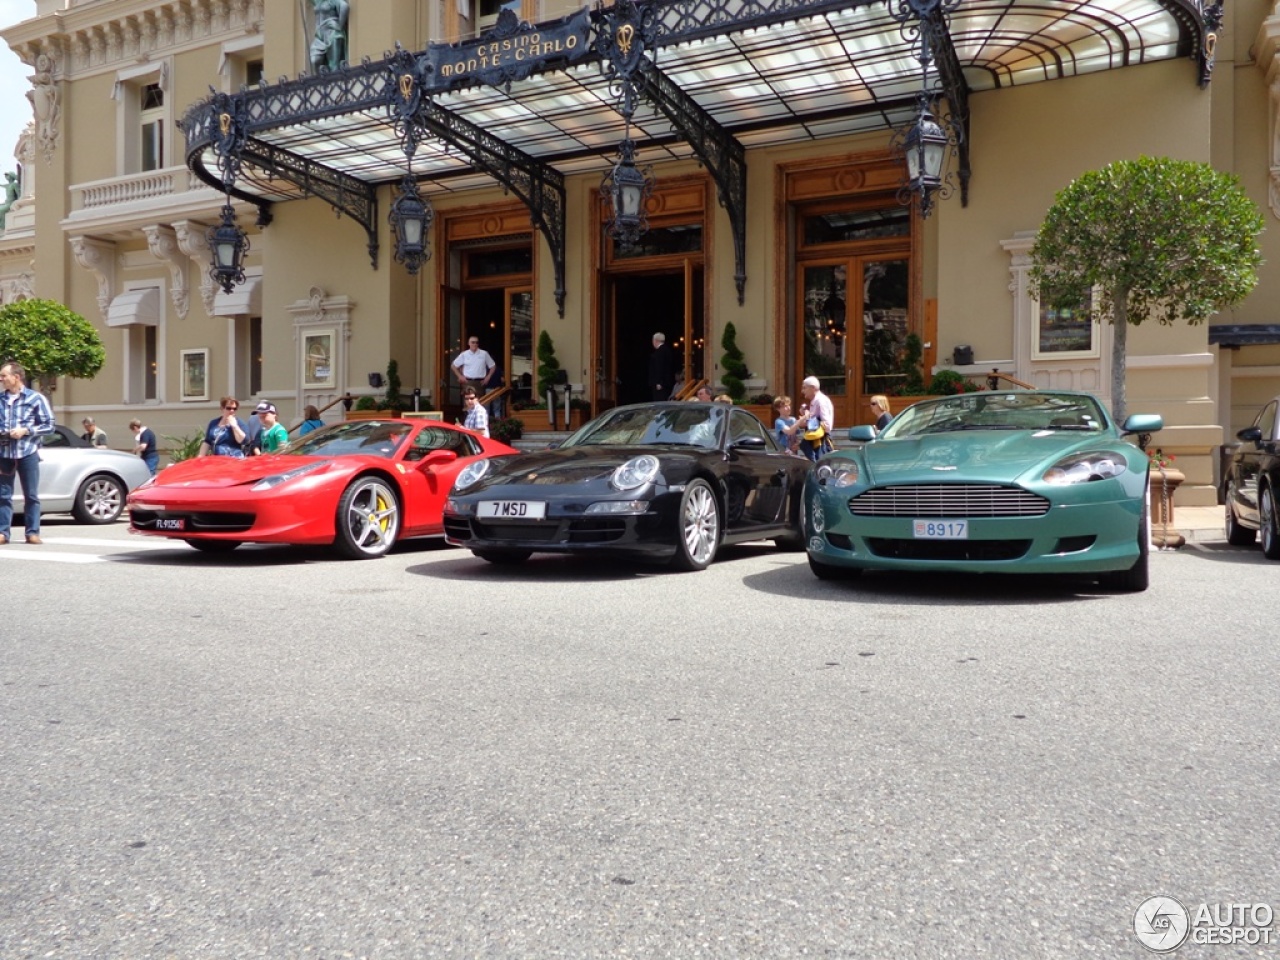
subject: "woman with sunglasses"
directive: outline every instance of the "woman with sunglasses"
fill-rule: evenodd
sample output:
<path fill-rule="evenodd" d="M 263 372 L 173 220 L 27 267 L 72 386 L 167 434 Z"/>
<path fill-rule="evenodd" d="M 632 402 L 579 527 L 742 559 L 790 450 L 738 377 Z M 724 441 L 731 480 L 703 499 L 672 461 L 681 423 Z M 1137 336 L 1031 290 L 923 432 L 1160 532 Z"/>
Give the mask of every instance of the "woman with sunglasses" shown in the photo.
<path fill-rule="evenodd" d="M 218 455 L 244 458 L 242 446 L 247 436 L 246 427 L 237 417 L 238 401 L 233 397 L 222 397 L 220 416 L 209 422 L 198 456 Z"/>

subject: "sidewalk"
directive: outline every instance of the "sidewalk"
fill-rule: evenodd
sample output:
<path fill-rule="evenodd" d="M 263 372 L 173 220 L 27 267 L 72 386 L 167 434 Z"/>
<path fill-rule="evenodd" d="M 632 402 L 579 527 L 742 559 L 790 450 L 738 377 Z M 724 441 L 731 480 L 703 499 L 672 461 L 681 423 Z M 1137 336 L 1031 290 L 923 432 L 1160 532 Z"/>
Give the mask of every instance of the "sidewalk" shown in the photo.
<path fill-rule="evenodd" d="M 1200 506 L 1184 507 L 1175 505 L 1173 513 L 1174 527 L 1188 542 L 1225 541 L 1224 509 L 1222 506 Z"/>

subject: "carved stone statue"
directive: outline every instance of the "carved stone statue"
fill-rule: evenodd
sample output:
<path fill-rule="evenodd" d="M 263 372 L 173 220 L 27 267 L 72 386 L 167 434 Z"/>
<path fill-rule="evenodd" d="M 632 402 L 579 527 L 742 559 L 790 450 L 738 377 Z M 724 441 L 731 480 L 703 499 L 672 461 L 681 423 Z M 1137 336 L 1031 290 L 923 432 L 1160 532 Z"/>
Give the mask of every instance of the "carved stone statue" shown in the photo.
<path fill-rule="evenodd" d="M 19 183 L 18 174 L 14 172 L 6 172 L 4 176 L 6 181 L 4 188 L 5 196 L 4 200 L 0 205 L 0 234 L 5 230 L 5 218 L 19 195 Z"/>
<path fill-rule="evenodd" d="M 54 76 L 55 63 L 51 57 L 46 54 L 41 54 L 36 58 L 35 72 L 29 80 L 33 88 L 26 93 L 31 103 L 35 119 L 35 132 L 41 148 L 45 155 L 46 162 L 51 162 L 53 152 L 57 145 L 60 110 L 58 89 Z"/>
<path fill-rule="evenodd" d="M 334 71 L 343 63 L 348 61 L 348 29 L 349 7 L 347 0 L 313 0 L 315 19 L 314 37 L 310 45 L 310 59 L 313 72 L 317 72 L 323 67 Z"/>

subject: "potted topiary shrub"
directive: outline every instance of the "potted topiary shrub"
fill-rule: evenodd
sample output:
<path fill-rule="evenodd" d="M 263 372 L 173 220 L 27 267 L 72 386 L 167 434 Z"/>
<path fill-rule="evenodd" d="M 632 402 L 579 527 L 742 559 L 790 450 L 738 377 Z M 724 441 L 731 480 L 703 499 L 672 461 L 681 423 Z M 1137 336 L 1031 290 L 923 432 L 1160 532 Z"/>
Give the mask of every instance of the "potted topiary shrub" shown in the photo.
<path fill-rule="evenodd" d="M 744 355 L 736 343 L 736 329 L 732 321 L 725 324 L 721 343 L 724 353 L 721 358 L 723 373 L 721 377 L 725 390 L 736 404 L 742 403 L 746 394 L 744 382 L 751 374 L 744 360 Z"/>
<path fill-rule="evenodd" d="M 511 416 L 490 421 L 490 433 L 493 438 L 503 443 L 512 445 L 524 435 L 524 423 L 519 417 Z"/>

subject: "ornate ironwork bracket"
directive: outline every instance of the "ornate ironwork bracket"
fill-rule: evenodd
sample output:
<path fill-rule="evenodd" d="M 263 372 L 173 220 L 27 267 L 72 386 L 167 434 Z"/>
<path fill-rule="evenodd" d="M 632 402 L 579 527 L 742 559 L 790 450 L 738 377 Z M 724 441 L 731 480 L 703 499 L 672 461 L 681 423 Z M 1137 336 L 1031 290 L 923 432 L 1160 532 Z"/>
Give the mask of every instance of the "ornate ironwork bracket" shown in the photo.
<path fill-rule="evenodd" d="M 681 88 L 671 80 L 651 61 L 646 61 L 640 69 L 645 96 L 656 105 L 688 143 L 716 183 L 719 202 L 729 215 L 735 254 L 735 281 L 739 305 L 744 304 L 746 275 L 745 271 L 747 194 L 747 167 L 745 147 L 735 138 Z"/>
<path fill-rule="evenodd" d="M 967 207 L 971 174 L 970 151 L 970 112 L 968 100 L 968 89 L 955 47 L 946 24 L 942 10 L 936 7 L 929 15 L 930 23 L 927 35 L 933 48 L 934 64 L 938 73 L 941 89 L 949 108 L 948 118 L 956 134 L 958 173 L 962 207 Z"/>
<path fill-rule="evenodd" d="M 541 162 L 476 125 L 424 97 L 413 121 L 433 136 L 461 151 L 477 166 L 519 197 L 529 209 L 532 220 L 549 245 L 553 260 L 555 280 L 555 298 L 560 317 L 564 317 L 566 245 L 566 189 L 563 175 L 552 167 Z"/>

